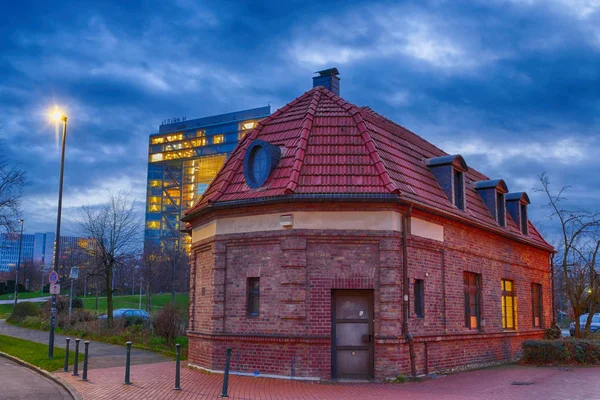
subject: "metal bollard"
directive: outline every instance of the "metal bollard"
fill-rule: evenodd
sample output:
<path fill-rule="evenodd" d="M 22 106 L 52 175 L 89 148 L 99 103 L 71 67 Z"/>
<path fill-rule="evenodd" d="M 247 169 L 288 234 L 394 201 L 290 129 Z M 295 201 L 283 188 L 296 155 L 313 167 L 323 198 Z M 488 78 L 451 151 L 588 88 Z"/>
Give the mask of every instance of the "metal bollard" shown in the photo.
<path fill-rule="evenodd" d="M 80 340 L 81 339 L 77 338 L 75 340 L 76 344 L 75 349 L 74 363 L 72 376 L 79 376 L 78 372 L 79 344 Z"/>
<path fill-rule="evenodd" d="M 176 360 L 176 366 L 175 385 L 174 390 L 181 390 L 180 385 L 180 356 L 181 344 L 176 344 L 176 353 L 177 351 Z"/>
<path fill-rule="evenodd" d="M 126 364 L 125 375 L 125 379 L 124 383 L 127 385 L 131 384 L 130 379 L 130 360 L 131 348 L 132 342 L 128 341 L 129 342 L 126 342 L 127 347 L 126 356 Z"/>
<path fill-rule="evenodd" d="M 228 384 L 229 374 L 230 360 L 232 349 L 227 347 L 226 352 L 226 360 L 225 365 L 224 378 L 221 397 L 228 397 Z"/>
<path fill-rule="evenodd" d="M 64 366 L 64 372 L 68 372 L 69 368 L 69 348 L 70 338 L 66 338 L 66 350 Z"/>
<path fill-rule="evenodd" d="M 83 371 L 82 381 L 87 381 L 88 358 L 89 345 L 90 343 L 89 341 L 85 341 L 84 344 L 84 354 Z"/>

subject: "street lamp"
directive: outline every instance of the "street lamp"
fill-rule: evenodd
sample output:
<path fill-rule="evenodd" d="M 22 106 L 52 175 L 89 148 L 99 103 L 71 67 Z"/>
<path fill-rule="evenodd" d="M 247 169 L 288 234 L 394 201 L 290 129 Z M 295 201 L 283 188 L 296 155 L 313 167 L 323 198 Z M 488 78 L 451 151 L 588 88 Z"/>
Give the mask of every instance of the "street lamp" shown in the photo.
<path fill-rule="evenodd" d="M 22 245 L 22 239 L 24 224 L 24 220 L 22 219 L 17 219 L 19 220 L 17 221 L 21 223 L 21 228 L 19 242 L 19 248 L 17 264 L 16 269 L 15 282 L 14 309 L 15 309 L 17 305 L 18 296 L 18 292 L 19 272 L 21 255 Z"/>
<path fill-rule="evenodd" d="M 67 129 L 67 116 L 59 110 L 55 108 L 49 116 L 56 122 L 63 121 L 62 148 L 59 181 L 58 208 L 57 213 L 56 244 L 55 244 L 52 270 L 56 271 L 58 266 L 60 251 L 60 232 L 61 222 L 62 202 L 63 182 L 64 168 L 65 152 Z M 54 342 L 54 333 L 57 309 L 56 311 L 56 294 L 52 294 L 52 307 L 50 325 L 49 343 L 48 352 L 48 358 L 53 358 Z"/>

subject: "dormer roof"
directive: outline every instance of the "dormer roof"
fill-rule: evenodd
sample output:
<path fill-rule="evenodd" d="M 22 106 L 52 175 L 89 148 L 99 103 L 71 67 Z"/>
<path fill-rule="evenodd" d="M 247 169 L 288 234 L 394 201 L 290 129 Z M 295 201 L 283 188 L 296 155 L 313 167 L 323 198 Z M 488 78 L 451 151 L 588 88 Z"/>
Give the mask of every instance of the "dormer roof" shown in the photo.
<path fill-rule="evenodd" d="M 508 193 L 508 189 L 506 184 L 503 179 L 495 179 L 491 180 L 486 180 L 474 182 L 473 187 L 478 190 L 487 189 L 494 189 L 501 193 Z"/>
<path fill-rule="evenodd" d="M 526 205 L 530 204 L 530 201 L 528 196 L 526 192 L 514 192 L 512 193 L 507 193 L 505 197 L 507 202 L 510 201 L 519 201 L 523 204 L 527 204 Z"/>
<path fill-rule="evenodd" d="M 429 167 L 435 167 L 439 166 L 452 165 L 454 168 L 466 173 L 469 170 L 467 164 L 464 159 L 461 155 L 457 154 L 458 155 L 449 155 L 437 157 L 430 158 L 425 160 L 425 164 Z"/>

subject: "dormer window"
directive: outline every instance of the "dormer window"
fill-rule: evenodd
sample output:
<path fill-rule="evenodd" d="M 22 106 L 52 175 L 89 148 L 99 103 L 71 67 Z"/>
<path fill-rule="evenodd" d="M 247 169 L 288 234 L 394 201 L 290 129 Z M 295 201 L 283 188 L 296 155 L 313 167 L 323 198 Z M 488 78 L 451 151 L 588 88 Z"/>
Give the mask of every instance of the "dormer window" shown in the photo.
<path fill-rule="evenodd" d="M 523 234 L 528 235 L 528 217 L 527 206 L 530 202 L 528 196 L 525 192 L 516 192 L 514 193 L 508 193 L 506 196 L 506 202 L 507 210 L 509 214 L 515 223 L 518 228 Z"/>
<path fill-rule="evenodd" d="M 445 156 L 432 158 L 425 160 L 426 164 L 435 177 L 450 202 L 460 210 L 465 210 L 465 189 L 464 184 L 465 178 L 464 174 L 468 171 L 467 165 L 461 155 L 449 155 Z"/>
<path fill-rule="evenodd" d="M 506 210 L 505 195 L 508 191 L 508 188 L 502 179 L 497 179 L 495 180 L 489 180 L 476 182 L 474 186 L 477 191 L 493 217 L 500 226 L 506 226 Z"/>
<path fill-rule="evenodd" d="M 500 226 L 506 226 L 506 222 L 505 201 L 505 197 L 504 193 L 498 192 L 497 191 L 496 202 L 496 212 L 497 210 L 496 220 Z"/>
<path fill-rule="evenodd" d="M 453 180 L 453 202 L 456 207 L 461 210 L 465 210 L 464 181 L 464 173 L 453 168 L 454 179 Z"/>

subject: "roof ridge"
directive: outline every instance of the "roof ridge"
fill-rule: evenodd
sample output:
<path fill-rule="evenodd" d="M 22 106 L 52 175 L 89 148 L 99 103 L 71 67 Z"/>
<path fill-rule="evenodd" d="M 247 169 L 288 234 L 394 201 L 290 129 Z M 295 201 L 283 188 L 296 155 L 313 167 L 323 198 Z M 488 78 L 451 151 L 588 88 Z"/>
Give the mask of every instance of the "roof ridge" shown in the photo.
<path fill-rule="evenodd" d="M 247 144 L 256 138 L 266 124 L 276 118 L 281 114 L 297 104 L 306 97 L 310 96 L 315 90 L 311 89 L 276 111 L 268 117 L 263 120 L 258 122 L 257 126 L 247 137 L 243 144 L 247 149 Z M 237 171 L 243 161 L 243 157 L 236 157 L 238 158 L 231 157 L 230 160 L 234 163 L 228 171 L 226 176 L 225 176 L 221 185 L 206 201 L 210 203 L 214 202 L 225 193 L 231 182 L 233 176 Z M 240 149 L 242 152 L 246 148 Z M 224 164 L 223 168 L 225 168 Z M 200 204 L 199 200 L 198 204 Z"/>
<path fill-rule="evenodd" d="M 388 172 L 380 156 L 370 135 L 360 112 L 360 108 L 329 91 L 324 91 L 328 96 L 350 114 L 357 126 L 368 152 L 370 158 L 385 188 L 392 194 L 400 194 L 400 189 L 395 185 Z"/>
<path fill-rule="evenodd" d="M 284 191 L 284 194 L 290 194 L 294 193 L 297 187 L 300 174 L 300 172 L 304 164 L 304 158 L 306 154 L 308 143 L 308 139 L 311 132 L 317 106 L 321 98 L 322 90 L 316 90 L 313 96 L 313 98 L 308 108 L 307 113 L 302 123 L 301 134 L 299 138 L 299 142 L 295 152 L 290 179 Z"/>

